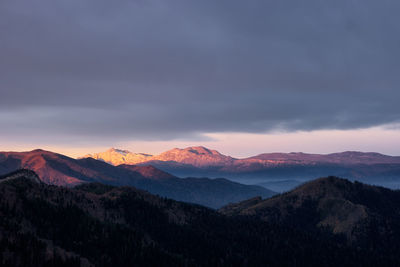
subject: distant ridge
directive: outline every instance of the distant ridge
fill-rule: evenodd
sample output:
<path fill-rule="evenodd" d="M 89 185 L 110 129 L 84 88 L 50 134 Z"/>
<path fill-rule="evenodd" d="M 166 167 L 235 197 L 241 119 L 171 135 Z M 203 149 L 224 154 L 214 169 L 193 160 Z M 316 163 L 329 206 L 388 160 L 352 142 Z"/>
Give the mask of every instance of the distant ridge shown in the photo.
<path fill-rule="evenodd" d="M 326 154 L 309 154 L 300 152 L 284 153 L 266 153 L 255 156 L 247 159 L 265 160 L 281 162 L 286 163 L 297 163 L 301 164 L 320 163 L 328 163 L 349 164 L 347 165 L 356 164 L 396 164 L 400 163 L 400 156 L 389 156 L 382 154 L 374 152 L 344 151 L 346 152 Z"/>
<path fill-rule="evenodd" d="M 299 152 L 283 153 L 265 153 L 250 157 L 241 159 L 237 159 L 220 153 L 220 152 L 200 146 L 188 147 L 183 149 L 177 148 L 172 149 L 157 155 L 153 155 L 142 153 L 133 153 L 127 150 L 124 150 L 112 148 L 104 152 L 97 153 L 84 156 L 102 160 L 113 165 L 128 164 L 135 164 L 155 161 L 174 162 L 191 165 L 197 167 L 223 166 L 227 167 L 232 166 L 244 165 L 246 163 L 263 163 L 267 165 L 298 164 L 332 163 L 349 165 L 356 164 L 400 164 L 400 156 L 390 156 L 374 152 L 345 151 L 345 152 L 326 154 L 311 154 Z"/>
<path fill-rule="evenodd" d="M 253 185 L 246 185 L 224 179 L 194 178 L 179 178 L 171 174 L 151 166 L 144 166 L 124 165 L 114 166 L 99 160 L 91 158 L 85 158 L 77 160 L 66 156 L 48 151 L 40 150 L 35 150 L 27 152 L 0 152 L 0 175 L 15 171 L 23 168 L 31 170 L 36 172 L 42 182 L 54 185 L 72 187 L 85 183 L 94 182 L 117 186 L 134 186 L 140 189 L 146 190 L 151 193 L 177 200 L 199 204 L 214 208 L 218 208 L 226 204 L 243 200 L 248 198 L 257 196 L 268 197 L 272 196 L 274 192 L 261 186 Z"/>
<path fill-rule="evenodd" d="M 86 155 L 82 158 L 86 158 L 90 157 L 99 160 L 101 160 L 114 165 L 127 164 L 135 164 L 140 163 L 148 160 L 153 156 L 148 154 L 142 153 L 131 153 L 131 152 L 127 150 L 123 150 L 114 148 L 110 148 L 110 149 L 104 152 Z"/>
<path fill-rule="evenodd" d="M 172 161 L 184 164 L 192 165 L 197 167 L 210 166 L 219 166 L 233 163 L 234 158 L 222 154 L 215 150 L 211 150 L 201 146 L 189 147 L 183 149 L 175 148 L 162 153 L 158 155 L 153 155 L 142 153 L 133 153 L 126 150 L 111 148 L 107 151 L 93 154 L 89 154 L 83 157 L 91 157 L 95 159 L 102 160 L 113 165 L 128 164 L 135 164 L 154 161 L 160 161 L 167 162 Z"/>
<path fill-rule="evenodd" d="M 210 149 L 200 146 L 181 149 L 176 148 L 157 155 L 137 156 L 140 155 L 123 150 L 123 154 L 113 151 L 113 157 L 102 157 L 102 153 L 95 154 L 94 158 L 103 160 L 114 165 L 118 165 L 122 162 L 126 165 L 132 164 L 144 166 L 150 165 L 177 176 L 183 177 L 187 176 L 194 177 L 224 177 L 241 183 L 261 185 L 279 192 L 283 192 L 293 188 L 294 186 L 317 177 L 336 176 L 359 180 L 369 183 L 378 184 L 393 188 L 400 188 L 400 157 L 384 155 L 379 153 L 371 152 L 346 151 L 341 153 L 321 154 L 309 154 L 300 152 L 284 153 L 266 153 L 251 157 L 239 159 L 224 155 L 215 150 Z M 131 163 L 127 158 L 135 158 Z"/>

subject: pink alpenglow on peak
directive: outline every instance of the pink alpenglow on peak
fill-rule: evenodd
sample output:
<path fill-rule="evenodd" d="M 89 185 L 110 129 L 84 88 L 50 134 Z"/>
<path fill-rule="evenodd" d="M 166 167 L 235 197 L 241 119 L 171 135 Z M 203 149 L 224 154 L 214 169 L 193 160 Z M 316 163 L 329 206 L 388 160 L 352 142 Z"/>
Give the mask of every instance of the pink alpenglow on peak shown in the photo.
<path fill-rule="evenodd" d="M 308 165 L 318 163 L 340 164 L 344 165 L 359 164 L 369 165 L 370 164 L 400 164 L 400 157 L 383 155 L 378 153 L 366 152 L 348 151 L 339 153 L 325 154 L 311 154 L 299 152 L 285 153 L 266 153 L 247 158 L 239 159 L 226 155 L 214 150 L 201 146 L 195 146 L 184 148 L 175 148 L 164 152 L 158 155 L 153 155 L 142 153 L 134 153 L 127 150 L 116 149 L 112 148 L 104 152 L 92 154 L 84 156 L 104 161 L 113 165 L 118 165 L 125 164 L 130 165 L 157 162 L 174 162 L 179 164 L 190 165 L 200 168 L 218 166 L 236 169 L 248 168 L 256 164 L 265 166 L 284 165 L 282 164 Z"/>
<path fill-rule="evenodd" d="M 116 149 L 114 148 L 110 148 L 110 149 L 104 152 L 97 153 L 85 155 L 84 158 L 92 158 L 103 161 L 116 166 L 118 165 L 125 164 L 131 164 L 129 165 L 145 162 L 149 160 L 152 156 L 153 155 L 142 153 L 133 153 L 127 150 Z"/>
<path fill-rule="evenodd" d="M 89 154 L 83 157 L 90 157 L 95 159 L 104 161 L 113 165 L 117 165 L 126 164 L 130 165 L 153 161 L 166 161 L 164 162 L 172 161 L 192 165 L 198 167 L 232 165 L 235 159 L 229 156 L 224 155 L 215 150 L 211 150 L 201 146 L 189 147 L 183 149 L 177 148 L 172 149 L 157 155 L 153 155 L 142 153 L 135 153 L 125 150 L 121 150 L 112 148 L 104 152 Z"/>

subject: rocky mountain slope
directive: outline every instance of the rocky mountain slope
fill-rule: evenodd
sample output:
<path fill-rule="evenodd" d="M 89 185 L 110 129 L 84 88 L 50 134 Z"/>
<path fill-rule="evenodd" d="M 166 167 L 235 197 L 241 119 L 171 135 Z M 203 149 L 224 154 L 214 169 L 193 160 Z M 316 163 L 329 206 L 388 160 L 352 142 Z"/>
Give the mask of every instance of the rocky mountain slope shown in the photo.
<path fill-rule="evenodd" d="M 348 244 L 332 235 L 317 233 L 260 219 L 256 216 L 246 216 L 224 215 L 208 208 L 184 203 L 158 197 L 131 187 L 116 187 L 93 183 L 86 183 L 73 188 L 59 187 L 36 182 L 29 178 L 35 175 L 25 171 L 17 178 L 14 174 L 14 179 L 5 179 L 0 186 L 0 266 L 267 266 L 398 266 L 400 260 L 397 245 L 388 250 L 370 250 Z M 333 195 L 346 195 L 346 188 L 338 189 Z M 398 212 L 393 206 L 388 206 L 387 211 Z M 298 216 L 308 216 L 305 211 L 300 210 Z M 398 237 L 395 230 L 392 239 Z"/>
<path fill-rule="evenodd" d="M 147 190 L 152 193 L 178 200 L 196 203 L 210 207 L 217 208 L 229 203 L 239 201 L 256 196 L 269 197 L 275 193 L 260 186 L 254 186 L 244 185 L 223 179 L 193 178 L 186 178 L 182 179 L 150 166 L 134 166 L 122 165 L 117 167 L 91 158 L 87 158 L 78 160 L 70 158 L 60 154 L 42 150 L 35 150 L 28 152 L 0 152 L 0 175 L 22 168 L 33 170 L 37 173 L 42 181 L 48 184 L 66 186 L 75 186 L 79 184 L 90 182 L 97 182 L 117 186 L 130 185 L 142 189 Z"/>

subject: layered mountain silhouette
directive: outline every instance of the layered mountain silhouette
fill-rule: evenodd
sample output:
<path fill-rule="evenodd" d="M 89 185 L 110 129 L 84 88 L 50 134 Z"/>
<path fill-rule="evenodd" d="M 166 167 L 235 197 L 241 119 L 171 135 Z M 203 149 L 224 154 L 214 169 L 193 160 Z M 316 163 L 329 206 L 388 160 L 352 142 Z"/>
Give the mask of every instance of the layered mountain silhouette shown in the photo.
<path fill-rule="evenodd" d="M 224 179 L 192 178 L 179 178 L 156 168 L 151 166 L 135 166 L 127 165 L 113 166 L 104 162 L 89 158 L 76 160 L 53 152 L 41 150 L 35 150 L 28 152 L 0 152 L 0 175 L 22 168 L 29 169 L 35 171 L 43 182 L 49 184 L 63 186 L 75 186 L 83 183 L 92 182 L 97 182 L 111 185 L 120 186 L 128 185 L 143 189 L 158 195 L 178 200 L 201 204 L 209 207 L 218 208 L 231 202 L 235 202 L 256 196 L 269 197 L 275 193 L 260 186 L 253 186 L 241 184 Z"/>
<path fill-rule="evenodd" d="M 320 177 L 333 175 L 382 185 L 394 188 L 400 188 L 400 157 L 391 156 L 375 153 L 356 152 L 352 151 L 322 155 L 318 154 L 294 153 L 267 153 L 243 159 L 237 159 L 203 147 L 189 147 L 184 149 L 175 148 L 159 155 L 137 154 L 125 150 L 111 149 L 105 152 L 86 156 L 101 160 L 114 165 L 125 164 L 151 165 L 178 176 L 209 177 L 222 177 L 248 184 L 259 184 L 280 191 L 285 191 L 305 181 Z"/>
<path fill-rule="evenodd" d="M 22 170 L 0 177 L 0 264 L 4 266 L 398 266 L 400 262 L 398 245 L 399 235 L 396 219 L 399 213 L 398 202 L 399 192 L 381 188 L 368 186 L 335 178 L 321 179 L 301 187 L 287 194 L 278 196 L 270 200 L 253 199 L 223 208 L 220 212 L 200 206 L 158 197 L 131 187 L 116 187 L 95 183 L 87 183 L 74 187 L 59 187 L 40 182 L 32 171 Z M 297 216 L 300 223 L 293 228 L 292 217 Z M 341 237 L 342 233 L 350 233 L 351 241 Z M 357 230 L 348 232 L 348 226 Z M 348 216 L 355 212 L 354 220 Z M 363 233 L 375 233 L 375 235 L 363 235 Z M 335 226 L 341 230 L 335 232 Z"/>

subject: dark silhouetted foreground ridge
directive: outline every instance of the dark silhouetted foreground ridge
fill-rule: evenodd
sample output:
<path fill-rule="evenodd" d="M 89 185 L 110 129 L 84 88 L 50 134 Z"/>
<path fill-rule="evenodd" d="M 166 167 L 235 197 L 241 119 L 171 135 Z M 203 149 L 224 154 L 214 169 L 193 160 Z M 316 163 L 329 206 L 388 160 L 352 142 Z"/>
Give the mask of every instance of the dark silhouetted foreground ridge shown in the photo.
<path fill-rule="evenodd" d="M 117 187 L 96 183 L 85 183 L 73 188 L 60 187 L 21 178 L 0 183 L 0 266 L 7 266 L 396 266 L 400 265 L 398 242 L 398 209 L 397 204 L 398 192 L 357 184 L 334 178 L 322 179 L 270 200 L 256 198 L 225 208 L 222 213 L 200 206 L 158 197 L 132 187 Z M 352 235 L 351 243 L 326 229 L 322 225 L 334 226 L 348 220 L 347 206 L 351 211 L 364 210 L 369 221 L 361 223 L 365 215 L 357 215 L 350 225 L 361 235 Z M 338 207 L 336 201 L 343 203 L 349 203 Z M 28 177 L 32 172 L 25 172 Z M 12 178 L 14 174 L 3 179 Z"/>

